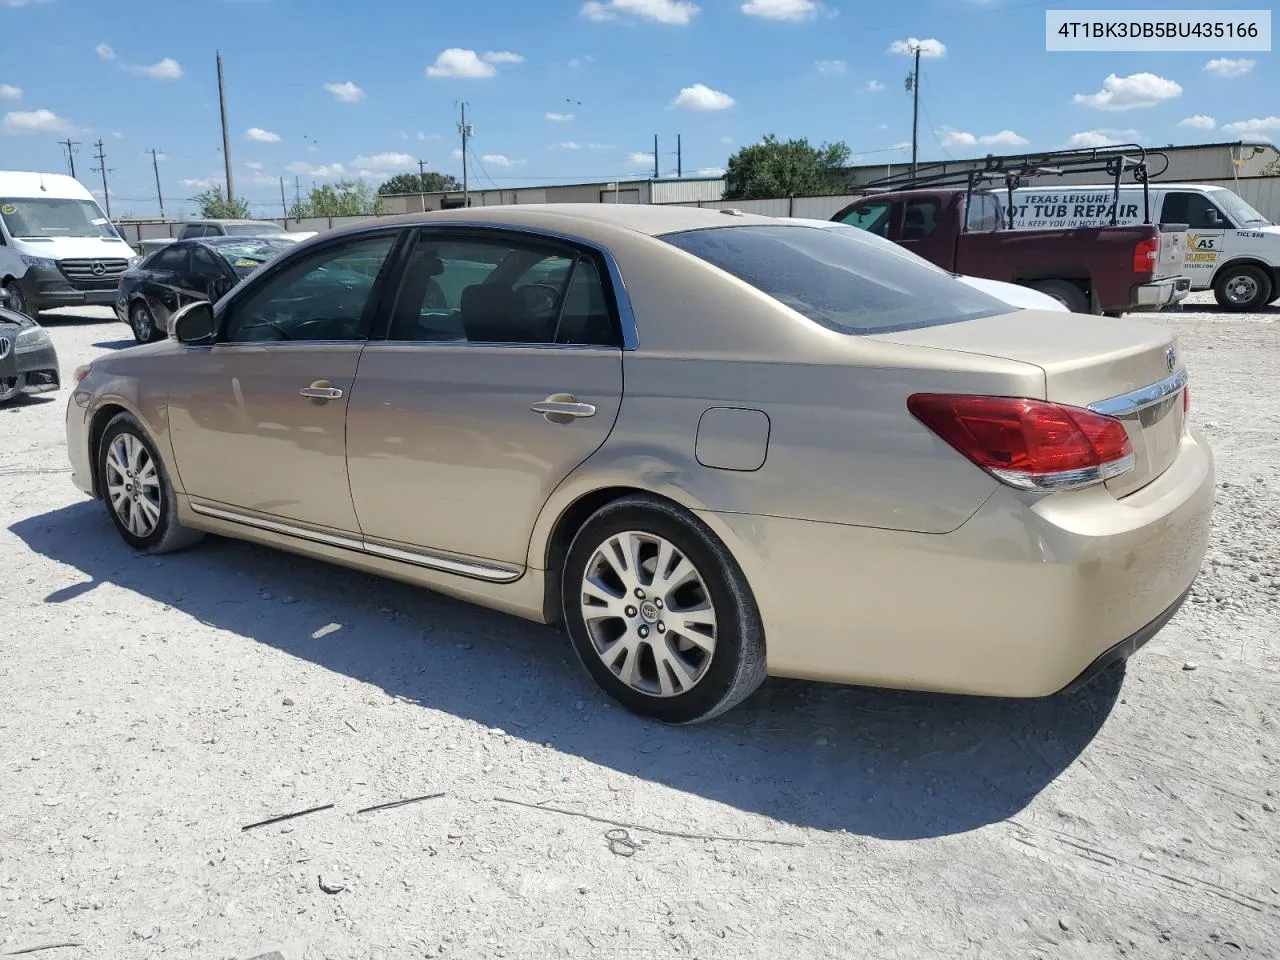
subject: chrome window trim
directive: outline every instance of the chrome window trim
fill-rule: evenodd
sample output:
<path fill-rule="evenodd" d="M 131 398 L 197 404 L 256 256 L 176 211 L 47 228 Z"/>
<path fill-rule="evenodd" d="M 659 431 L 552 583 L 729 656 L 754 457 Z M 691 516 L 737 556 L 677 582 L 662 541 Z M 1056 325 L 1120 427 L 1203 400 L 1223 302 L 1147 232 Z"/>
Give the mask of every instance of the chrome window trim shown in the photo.
<path fill-rule="evenodd" d="M 464 229 L 494 232 L 512 232 L 535 238 L 541 237 L 582 246 L 600 255 L 605 263 L 612 289 L 622 335 L 622 349 L 628 351 L 638 350 L 638 330 L 630 296 L 617 263 L 611 251 L 598 243 L 574 234 L 507 223 L 464 220 L 422 221 L 407 225 L 412 229 Z M 566 344 L 551 344 L 547 346 L 578 346 Z"/>
<path fill-rule="evenodd" d="M 427 551 L 406 550 L 359 538 L 326 533 L 300 526 L 253 515 L 190 499 L 189 503 L 193 513 L 210 518 L 243 525 L 293 538 L 322 544 L 439 571 L 496 583 L 509 583 L 520 579 L 523 571 L 510 567 L 463 560 Z"/>
<path fill-rule="evenodd" d="M 1187 386 L 1188 376 L 1185 366 L 1159 382 L 1134 391 L 1091 404 L 1088 408 L 1092 412 L 1107 416 L 1122 417 L 1133 414 L 1164 401 L 1175 395 Z"/>

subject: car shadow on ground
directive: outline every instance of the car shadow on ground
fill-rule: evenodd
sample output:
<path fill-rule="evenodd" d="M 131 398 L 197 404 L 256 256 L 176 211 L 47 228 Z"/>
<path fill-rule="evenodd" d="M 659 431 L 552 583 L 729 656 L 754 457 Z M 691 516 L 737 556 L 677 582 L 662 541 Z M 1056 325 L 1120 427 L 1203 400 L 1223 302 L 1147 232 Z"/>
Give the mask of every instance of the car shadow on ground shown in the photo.
<path fill-rule="evenodd" d="M 175 608 L 196 619 L 376 686 L 396 697 L 508 732 L 621 772 L 796 825 L 896 840 L 942 836 L 971 830 L 1015 815 L 1074 760 L 1096 734 L 1118 697 L 1124 670 L 1110 670 L 1078 694 L 1035 701 L 1006 701 L 893 692 L 792 681 L 770 680 L 754 697 L 715 722 L 677 729 L 647 722 L 614 707 L 595 689 L 559 632 L 411 587 L 252 545 L 211 537 L 194 550 L 162 558 L 136 556 L 119 540 L 101 504 L 87 501 L 13 524 L 10 529 L 34 551 L 79 570 L 88 580 L 54 592 L 44 602 L 63 604 L 108 582 Z"/>
<path fill-rule="evenodd" d="M 20 394 L 0 405 L 0 412 L 16 412 L 25 407 L 37 407 L 54 402 L 59 395 L 55 392 L 38 394 Z"/>

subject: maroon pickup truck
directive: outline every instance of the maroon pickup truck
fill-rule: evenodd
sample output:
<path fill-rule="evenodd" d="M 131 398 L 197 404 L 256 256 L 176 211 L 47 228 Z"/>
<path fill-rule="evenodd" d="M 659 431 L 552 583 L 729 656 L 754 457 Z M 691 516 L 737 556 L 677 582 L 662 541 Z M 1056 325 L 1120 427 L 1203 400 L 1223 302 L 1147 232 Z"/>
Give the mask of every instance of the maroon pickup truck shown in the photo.
<path fill-rule="evenodd" d="M 1115 314 L 1132 311 L 1153 311 L 1182 301 L 1190 290 L 1190 280 L 1182 274 L 1186 232 L 1154 225 L 1114 226 L 1063 229 L 1011 230 L 1005 226 L 996 192 L 935 188 L 871 194 L 846 207 L 830 219 L 874 232 L 909 249 L 938 266 L 955 273 L 1025 285 L 1051 295 L 1073 312 Z"/>

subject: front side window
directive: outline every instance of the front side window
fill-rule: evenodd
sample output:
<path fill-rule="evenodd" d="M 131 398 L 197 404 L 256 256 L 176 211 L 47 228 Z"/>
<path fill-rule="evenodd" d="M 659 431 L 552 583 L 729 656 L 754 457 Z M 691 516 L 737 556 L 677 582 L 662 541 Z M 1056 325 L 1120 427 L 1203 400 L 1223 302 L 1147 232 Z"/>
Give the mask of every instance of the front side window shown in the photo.
<path fill-rule="evenodd" d="M 903 257 L 854 241 L 837 230 L 798 226 L 717 227 L 664 235 L 661 239 L 742 280 L 823 327 L 849 334 L 873 334 L 925 327 L 1008 313 L 1009 305 L 957 281 L 939 271 L 920 266 Z"/>
<path fill-rule="evenodd" d="M 421 235 L 410 258 L 394 308 L 389 339 L 396 341 L 461 341 L 477 343 L 619 345 L 616 327 L 595 257 L 572 248 L 525 238 L 452 238 L 428 231 Z"/>
<path fill-rule="evenodd" d="M 875 234 L 884 237 L 888 237 L 890 224 L 891 202 L 860 204 L 842 218 L 841 222 Z"/>
<path fill-rule="evenodd" d="M 1203 194 L 1186 192 L 1172 192 L 1167 194 L 1164 201 L 1161 222 L 1166 223 L 1185 223 L 1192 229 L 1225 229 L 1231 226 L 1216 205 Z"/>
<path fill-rule="evenodd" d="M 1270 225 L 1271 221 L 1237 194 L 1229 190 L 1219 190 L 1212 193 L 1213 199 L 1220 204 L 1223 209 L 1239 227 L 1245 228 Z"/>
<path fill-rule="evenodd" d="M 119 234 L 94 201 L 48 198 L 12 198 L 0 200 L 0 215 L 10 236 L 17 239 L 70 237 L 119 239 Z"/>
<path fill-rule="evenodd" d="M 207 280 L 220 279 L 224 276 L 223 270 L 215 259 L 212 253 L 203 247 L 196 246 L 192 249 L 191 272 L 194 277 Z"/>
<path fill-rule="evenodd" d="M 232 343 L 363 340 L 367 335 L 366 315 L 377 282 L 397 237 L 393 233 L 339 243 L 292 263 L 233 303 L 221 340 Z"/>

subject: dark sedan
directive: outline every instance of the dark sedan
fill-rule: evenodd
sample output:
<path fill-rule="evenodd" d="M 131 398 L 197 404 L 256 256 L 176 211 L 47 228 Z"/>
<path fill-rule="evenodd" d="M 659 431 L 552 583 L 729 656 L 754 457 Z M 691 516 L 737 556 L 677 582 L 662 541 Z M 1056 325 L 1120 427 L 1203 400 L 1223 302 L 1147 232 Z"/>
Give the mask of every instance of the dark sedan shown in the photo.
<path fill-rule="evenodd" d="M 294 241 L 265 238 L 227 237 L 206 237 L 168 244 L 126 271 L 121 279 L 114 308 L 119 319 L 129 324 L 138 343 L 146 343 L 167 337 L 171 316 L 184 305 L 201 300 L 215 302 L 261 265 L 282 252 L 296 247 Z"/>
<path fill-rule="evenodd" d="M 32 318 L 8 308 L 9 298 L 7 292 L 0 290 L 0 404 L 22 395 L 56 391 L 60 386 L 59 365 L 54 346 L 46 330 Z"/>

